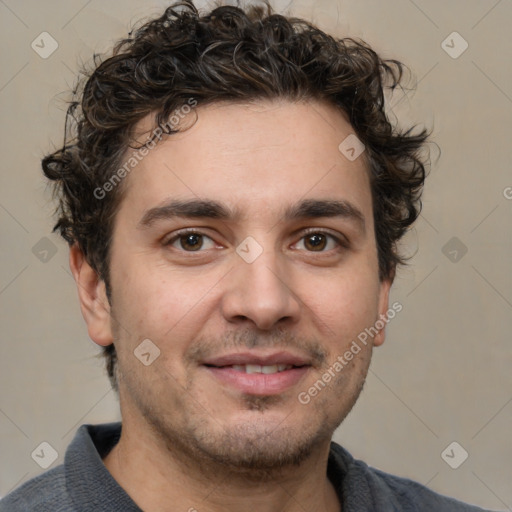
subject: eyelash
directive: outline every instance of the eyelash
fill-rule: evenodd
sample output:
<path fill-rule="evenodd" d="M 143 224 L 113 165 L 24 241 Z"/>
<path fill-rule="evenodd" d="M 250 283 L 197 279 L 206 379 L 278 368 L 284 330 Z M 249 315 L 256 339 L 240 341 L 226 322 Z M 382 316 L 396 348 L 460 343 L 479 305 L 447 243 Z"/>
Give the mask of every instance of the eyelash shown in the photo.
<path fill-rule="evenodd" d="M 334 234 L 330 231 L 322 229 L 310 228 L 304 231 L 300 239 L 301 240 L 312 234 L 320 234 L 330 238 L 334 240 L 337 245 L 337 247 L 328 251 L 318 251 L 321 255 L 321 253 L 334 251 L 338 252 L 342 249 L 349 249 L 349 244 L 347 239 L 340 235 Z M 306 251 L 314 254 L 317 251 Z"/>
<path fill-rule="evenodd" d="M 349 248 L 349 242 L 343 237 L 334 234 L 328 230 L 322 229 L 309 228 L 308 230 L 304 231 L 299 241 L 305 239 L 308 235 L 319 234 L 332 238 L 338 246 L 336 249 L 317 251 L 305 251 L 313 254 L 317 253 L 318 254 L 328 253 L 332 251 L 338 251 Z M 213 239 L 205 233 L 193 228 L 189 228 L 177 232 L 177 233 L 162 244 L 166 247 L 170 246 L 175 242 L 179 240 L 180 238 L 189 234 L 196 234 L 208 238 L 213 241 Z M 205 251 L 200 249 L 196 251 L 187 251 L 181 248 L 177 251 L 188 253 L 200 253 Z"/>

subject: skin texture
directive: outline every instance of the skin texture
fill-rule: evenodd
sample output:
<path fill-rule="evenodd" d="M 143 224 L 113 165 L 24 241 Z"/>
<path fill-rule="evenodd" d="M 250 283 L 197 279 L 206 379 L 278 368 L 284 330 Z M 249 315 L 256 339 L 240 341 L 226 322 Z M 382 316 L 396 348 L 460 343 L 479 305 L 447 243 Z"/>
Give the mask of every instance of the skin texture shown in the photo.
<path fill-rule="evenodd" d="M 344 114 L 321 102 L 295 103 L 284 101 L 217 104 L 197 108 L 187 130 L 161 141 L 127 177 L 125 194 L 115 220 L 111 257 L 112 306 L 107 303 L 104 286 L 76 246 L 71 249 L 70 265 L 78 285 L 81 306 L 91 339 L 100 345 L 116 344 L 119 360 L 119 386 L 123 428 L 120 442 L 103 461 L 114 477 L 143 510 L 180 510 L 337 511 L 341 508 L 325 472 L 331 435 L 353 406 L 364 383 L 373 347 L 384 343 L 383 329 L 306 405 L 297 400 L 300 392 L 307 391 L 362 332 L 387 312 L 390 281 L 379 281 L 370 185 L 364 154 L 351 163 L 337 147 L 353 131 Z M 241 351 L 264 355 L 283 349 L 304 357 L 310 364 L 298 383 L 278 394 L 263 396 L 244 392 L 219 380 L 202 364 L 206 358 Z M 142 228 L 138 225 L 147 211 L 172 199 L 212 199 L 240 212 L 240 217 L 229 220 L 167 217 Z M 305 199 L 349 201 L 364 217 L 364 231 L 354 218 L 330 217 L 284 220 L 283 209 Z M 149 339 L 160 349 L 160 356 L 146 367 L 133 353 L 143 339 Z M 251 263 L 245 262 L 235 250 L 250 235 L 264 251 Z M 204 235 L 200 249 L 193 252 L 185 239 L 173 238 L 182 228 L 193 228 Z M 310 228 L 346 240 L 343 248 L 333 237 L 321 238 L 320 251 L 304 231 Z M 140 135 L 152 128 L 149 117 L 136 127 Z"/>

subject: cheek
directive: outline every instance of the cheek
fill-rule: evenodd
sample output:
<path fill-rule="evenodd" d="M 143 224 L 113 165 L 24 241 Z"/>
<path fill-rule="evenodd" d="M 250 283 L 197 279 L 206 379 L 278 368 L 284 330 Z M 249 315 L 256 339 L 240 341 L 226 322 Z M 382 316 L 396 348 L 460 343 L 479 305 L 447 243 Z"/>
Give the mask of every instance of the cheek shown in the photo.
<path fill-rule="evenodd" d="M 121 300 L 122 310 L 121 314 L 133 333 L 140 337 L 147 337 L 160 344 L 172 333 L 174 327 L 179 324 L 190 308 L 188 297 L 183 297 L 177 290 L 175 285 L 165 281 L 157 281 L 150 278 L 136 282 L 132 280 L 121 288 L 123 299 Z"/>
<path fill-rule="evenodd" d="M 302 298 L 313 316 L 312 320 L 317 326 L 318 330 L 335 344 L 340 347 L 347 345 L 361 333 L 366 328 L 373 324 L 378 316 L 378 295 L 379 287 L 377 278 L 354 273 L 342 272 L 328 276 L 321 280 L 317 280 L 313 293 L 305 293 Z"/>
<path fill-rule="evenodd" d="M 152 267 L 149 272 L 141 265 L 136 271 L 117 276 L 116 299 L 114 313 L 124 328 L 121 334 L 121 338 L 131 337 L 129 344 L 131 349 L 145 338 L 152 340 L 162 351 L 164 355 L 172 352 L 172 359 L 177 360 L 180 352 L 185 352 L 188 344 L 197 334 L 205 323 L 207 314 L 211 314 L 212 289 L 219 280 L 219 276 L 196 272 L 193 276 L 190 272 L 171 271 L 163 266 Z"/>

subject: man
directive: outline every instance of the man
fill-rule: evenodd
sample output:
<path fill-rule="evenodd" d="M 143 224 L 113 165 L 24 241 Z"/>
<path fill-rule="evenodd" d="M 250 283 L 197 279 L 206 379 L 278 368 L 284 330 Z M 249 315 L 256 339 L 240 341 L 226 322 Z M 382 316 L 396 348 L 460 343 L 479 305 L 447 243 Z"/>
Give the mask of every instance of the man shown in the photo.
<path fill-rule="evenodd" d="M 374 347 L 384 343 L 386 322 L 396 309 L 388 299 L 397 264 L 403 263 L 395 245 L 418 215 L 426 165 L 419 156 L 428 134 L 392 129 L 384 111 L 384 88 L 399 85 L 403 67 L 398 61 L 384 61 L 365 44 L 348 39 L 335 40 L 304 21 L 274 15 L 270 9 L 222 7 L 201 15 L 191 2 L 180 2 L 115 46 L 114 53 L 91 73 L 80 96 L 67 113 L 76 125 L 62 149 L 43 159 L 44 174 L 55 182 L 60 201 L 57 228 L 70 245 L 70 262 L 90 338 L 104 348 L 108 373 L 121 401 L 122 424 L 81 426 L 66 454 L 64 464 L 24 484 L 0 502 L 0 511 L 262 511 L 266 512 L 463 511 L 480 510 L 437 494 L 416 483 L 371 469 L 331 441 L 333 432 L 351 410 L 363 386 Z"/>

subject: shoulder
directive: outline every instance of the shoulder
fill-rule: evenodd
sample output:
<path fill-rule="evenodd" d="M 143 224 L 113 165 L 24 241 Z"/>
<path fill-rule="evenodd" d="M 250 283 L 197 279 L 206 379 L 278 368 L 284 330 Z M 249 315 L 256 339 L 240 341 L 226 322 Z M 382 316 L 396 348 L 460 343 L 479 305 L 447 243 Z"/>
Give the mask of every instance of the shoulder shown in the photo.
<path fill-rule="evenodd" d="M 397 498 L 400 503 L 409 507 L 414 506 L 411 510 L 419 511 L 428 510 L 435 510 L 438 512 L 484 512 L 484 509 L 468 504 L 459 501 L 452 498 L 435 492 L 423 485 L 409 479 L 395 476 L 373 468 L 368 468 L 368 471 L 372 472 L 375 479 L 380 480 Z"/>
<path fill-rule="evenodd" d="M 73 506 L 67 494 L 66 489 L 64 466 L 60 465 L 26 482 L 22 485 L 0 500 L 0 512 L 41 512 L 50 510 L 53 512 L 70 512 L 74 510 Z"/>
<path fill-rule="evenodd" d="M 102 458 L 120 438 L 121 423 L 90 425 L 81 425 L 65 452 L 64 463 L 26 482 L 0 500 L 0 512 L 66 512 L 106 510 L 139 510 L 130 498 L 116 482 L 103 464 Z"/>
<path fill-rule="evenodd" d="M 351 501 L 351 494 L 358 493 L 363 489 L 366 495 L 364 500 L 376 511 L 391 511 L 396 512 L 400 511 L 415 512 L 433 511 L 440 512 L 492 512 L 472 505 L 467 504 L 435 492 L 423 485 L 409 479 L 392 475 L 371 467 L 362 461 L 355 459 L 341 446 L 333 442 L 331 446 L 331 452 L 335 454 L 345 475 L 343 485 L 344 499 Z"/>

